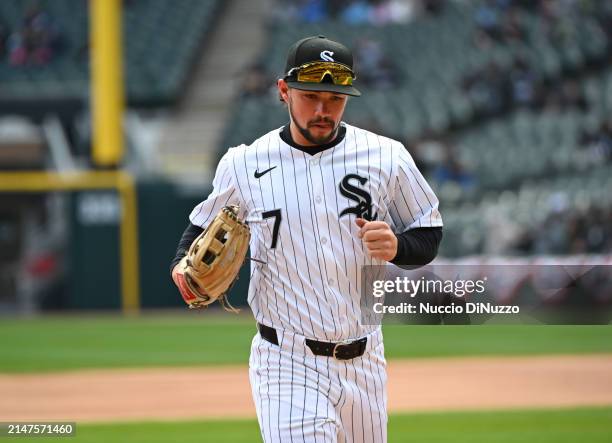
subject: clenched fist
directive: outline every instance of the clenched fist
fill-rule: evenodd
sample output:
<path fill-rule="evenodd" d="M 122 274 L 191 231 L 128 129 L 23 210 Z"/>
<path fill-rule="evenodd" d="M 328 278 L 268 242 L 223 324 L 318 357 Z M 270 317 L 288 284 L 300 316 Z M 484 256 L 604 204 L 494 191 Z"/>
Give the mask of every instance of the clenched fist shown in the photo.
<path fill-rule="evenodd" d="M 362 218 L 357 218 L 356 223 L 360 230 L 358 235 L 363 241 L 370 256 L 377 259 L 388 261 L 392 260 L 397 256 L 398 241 L 396 236 L 387 223 L 382 221 L 368 221 Z"/>

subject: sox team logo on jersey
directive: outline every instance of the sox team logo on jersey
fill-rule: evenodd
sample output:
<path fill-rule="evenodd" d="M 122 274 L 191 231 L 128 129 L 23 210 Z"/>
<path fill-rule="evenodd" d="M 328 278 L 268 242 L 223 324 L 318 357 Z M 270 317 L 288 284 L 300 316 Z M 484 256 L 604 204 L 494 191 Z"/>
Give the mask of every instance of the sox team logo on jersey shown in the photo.
<path fill-rule="evenodd" d="M 357 205 L 353 207 L 348 207 L 340 212 L 339 217 L 349 214 L 354 214 L 369 221 L 373 221 L 377 218 L 377 214 L 372 215 L 372 196 L 365 190 L 350 184 L 350 180 L 356 180 L 363 186 L 368 180 L 367 178 L 354 174 L 347 174 L 342 180 L 339 185 L 339 189 L 342 195 L 351 200 L 355 201 Z"/>
<path fill-rule="evenodd" d="M 325 61 L 332 62 L 336 61 L 331 57 L 335 54 L 334 53 L 333 51 L 325 50 L 320 53 L 320 58 Z"/>

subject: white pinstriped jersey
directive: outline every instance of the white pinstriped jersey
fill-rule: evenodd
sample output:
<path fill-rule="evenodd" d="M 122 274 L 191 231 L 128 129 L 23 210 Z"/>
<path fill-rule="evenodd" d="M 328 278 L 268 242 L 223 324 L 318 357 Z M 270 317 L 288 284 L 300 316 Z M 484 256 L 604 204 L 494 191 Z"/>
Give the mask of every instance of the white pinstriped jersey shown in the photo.
<path fill-rule="evenodd" d="M 417 168 L 411 156 L 401 143 L 342 122 L 346 129 L 346 136 L 338 144 L 315 155 L 310 155 L 285 143 L 280 136 L 281 129 L 276 129 L 259 138 L 250 146 L 242 145 L 228 150 L 219 163 L 213 183 L 213 190 L 207 199 L 195 207 L 190 216 L 191 223 L 205 228 L 222 206 L 238 203 L 251 229 L 250 255 L 266 264 L 252 262 L 248 301 L 258 322 L 315 339 L 333 342 L 362 337 L 380 327 L 361 324 L 360 301 L 361 269 L 363 265 L 385 264 L 379 260 L 369 258 L 361 239 L 357 235 L 359 229 L 355 223 L 356 216 L 385 221 L 396 234 L 412 228 L 443 226 L 437 198 Z"/>

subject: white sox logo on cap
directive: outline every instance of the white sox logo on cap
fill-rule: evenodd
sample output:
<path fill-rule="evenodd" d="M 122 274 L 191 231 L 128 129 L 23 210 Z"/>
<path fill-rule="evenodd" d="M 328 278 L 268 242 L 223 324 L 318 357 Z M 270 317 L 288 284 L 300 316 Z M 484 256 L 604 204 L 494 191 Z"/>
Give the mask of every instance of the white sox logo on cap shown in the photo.
<path fill-rule="evenodd" d="M 332 62 L 336 61 L 331 57 L 335 54 L 334 53 L 333 51 L 325 50 L 320 53 L 320 58 L 325 61 Z"/>

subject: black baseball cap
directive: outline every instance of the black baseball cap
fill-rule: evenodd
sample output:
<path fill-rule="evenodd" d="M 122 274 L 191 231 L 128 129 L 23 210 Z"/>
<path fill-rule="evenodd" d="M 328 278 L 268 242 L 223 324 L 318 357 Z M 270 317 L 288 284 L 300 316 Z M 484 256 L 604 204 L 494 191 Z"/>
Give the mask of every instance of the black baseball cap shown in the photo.
<path fill-rule="evenodd" d="M 287 75 L 291 70 L 307 63 L 318 62 L 329 62 L 341 64 L 353 69 L 353 56 L 351 50 L 342 44 L 329 39 L 322 35 L 318 35 L 304 38 L 294 43 L 290 48 L 288 52 L 285 68 L 285 80 L 289 87 L 302 90 L 334 92 L 354 96 L 360 96 L 361 92 L 351 85 L 337 85 L 332 82 L 310 83 L 298 82 L 295 75 Z"/>

